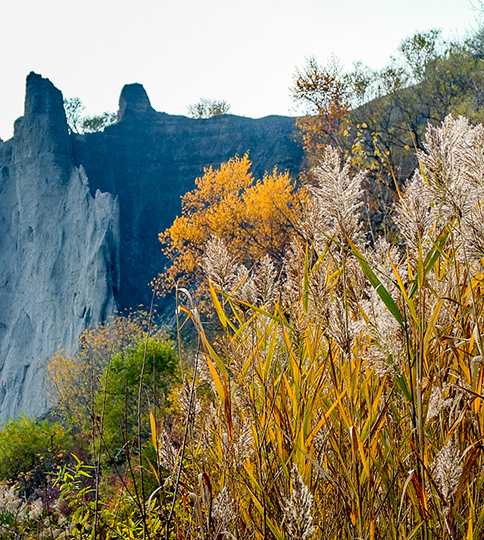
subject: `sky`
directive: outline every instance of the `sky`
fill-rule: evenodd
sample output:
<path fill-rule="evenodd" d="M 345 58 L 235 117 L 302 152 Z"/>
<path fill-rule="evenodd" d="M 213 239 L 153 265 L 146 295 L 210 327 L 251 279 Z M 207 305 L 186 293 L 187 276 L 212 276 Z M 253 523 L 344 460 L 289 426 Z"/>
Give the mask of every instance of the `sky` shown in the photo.
<path fill-rule="evenodd" d="M 187 114 L 187 107 L 201 99 L 223 99 L 229 103 L 233 114 L 257 118 L 273 114 L 295 115 L 289 91 L 296 67 L 303 68 L 309 55 L 314 55 L 323 65 L 333 53 L 347 70 L 358 60 L 375 69 L 382 68 L 396 51 L 401 40 L 419 31 L 441 28 L 445 37 L 453 40 L 478 28 L 479 13 L 475 7 L 480 0 L 259 0 L 76 0 L 0 0 L 0 16 L 2 23 L 0 34 L 0 137 L 5 141 L 12 136 L 14 120 L 22 115 L 26 77 L 31 70 L 50 79 L 63 93 L 64 97 L 80 97 L 86 107 L 85 114 L 99 114 L 104 111 L 116 111 L 120 92 L 124 84 L 136 82 L 143 84 L 155 109 L 172 114 Z"/>

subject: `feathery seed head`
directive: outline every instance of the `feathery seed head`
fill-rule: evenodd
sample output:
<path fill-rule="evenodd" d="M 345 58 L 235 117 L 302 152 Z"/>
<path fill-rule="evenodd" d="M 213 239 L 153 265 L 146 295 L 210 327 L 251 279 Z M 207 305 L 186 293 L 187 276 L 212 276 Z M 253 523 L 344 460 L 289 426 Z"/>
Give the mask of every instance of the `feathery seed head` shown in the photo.
<path fill-rule="evenodd" d="M 315 531 L 313 525 L 313 497 L 298 471 L 297 465 L 294 463 L 291 473 L 291 490 L 290 497 L 286 499 L 284 509 L 284 522 L 286 529 L 288 538 L 295 540 L 304 540 L 311 537 Z"/>
<path fill-rule="evenodd" d="M 457 489 L 458 485 L 463 469 L 463 465 L 460 452 L 454 439 L 450 439 L 449 441 L 440 451 L 435 457 L 434 464 L 434 478 L 444 498 L 444 503 L 448 506 Z"/>
<path fill-rule="evenodd" d="M 484 134 L 482 126 L 477 128 L 472 128 L 467 120 L 462 117 L 455 119 L 449 115 L 440 127 L 428 126 L 426 133 L 426 152 L 418 152 L 419 159 L 426 183 L 436 205 L 439 216 L 448 221 L 454 218 L 460 219 L 469 213 L 476 204 L 476 198 L 483 201 L 482 192 L 483 188 L 484 156 L 482 151 L 484 147 Z"/>
<path fill-rule="evenodd" d="M 348 160 L 343 165 L 339 150 L 327 146 L 318 167 L 315 170 L 315 177 L 319 184 L 310 188 L 315 200 L 309 206 L 308 222 L 301 228 L 308 231 L 313 238 L 320 242 L 324 238 L 326 244 L 331 237 L 345 244 L 347 235 L 356 244 L 362 244 L 363 238 L 359 213 L 363 204 L 361 184 L 367 172 L 360 172 L 355 175 L 351 175 L 351 166 Z"/>
<path fill-rule="evenodd" d="M 434 417 L 438 416 L 443 409 L 451 406 L 454 400 L 450 398 L 445 399 L 443 393 L 442 389 L 438 387 L 433 387 L 431 393 L 429 401 L 429 406 L 427 412 L 426 418 L 426 422 L 430 421 Z"/>
<path fill-rule="evenodd" d="M 178 455 L 176 450 L 173 445 L 172 441 L 171 436 L 165 429 L 162 429 L 159 440 L 158 445 L 158 457 L 160 465 L 165 469 L 171 473 L 175 471 L 177 463 Z"/>
<path fill-rule="evenodd" d="M 215 287 L 224 292 L 231 292 L 237 284 L 240 277 L 242 265 L 236 262 L 233 256 L 228 252 L 226 244 L 222 239 L 212 236 L 210 240 L 207 242 L 202 263 L 202 267 L 206 273 L 209 279 Z"/>

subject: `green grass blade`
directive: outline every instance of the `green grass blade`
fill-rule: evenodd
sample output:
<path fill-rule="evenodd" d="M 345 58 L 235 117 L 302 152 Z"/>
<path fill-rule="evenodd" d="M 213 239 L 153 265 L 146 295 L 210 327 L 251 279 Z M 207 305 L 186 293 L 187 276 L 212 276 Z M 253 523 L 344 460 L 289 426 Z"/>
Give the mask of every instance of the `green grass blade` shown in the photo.
<path fill-rule="evenodd" d="M 402 316 L 395 302 L 390 294 L 372 270 L 368 263 L 358 249 L 351 240 L 347 238 L 348 242 L 364 273 L 386 306 L 403 329 L 405 327 Z"/>

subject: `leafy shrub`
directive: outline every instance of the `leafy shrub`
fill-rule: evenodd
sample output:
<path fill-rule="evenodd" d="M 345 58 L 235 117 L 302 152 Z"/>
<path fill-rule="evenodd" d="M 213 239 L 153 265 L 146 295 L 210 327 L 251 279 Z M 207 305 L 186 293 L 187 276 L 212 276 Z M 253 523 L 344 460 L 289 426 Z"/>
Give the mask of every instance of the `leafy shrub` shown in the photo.
<path fill-rule="evenodd" d="M 230 113 L 230 105 L 224 100 L 210 100 L 202 98 L 196 104 L 192 104 L 188 106 L 188 113 L 191 118 L 198 119 L 210 118 L 216 116 Z"/>
<path fill-rule="evenodd" d="M 160 416 L 166 400 L 169 386 L 174 382 L 178 360 L 172 343 L 168 341 L 161 341 L 155 338 L 148 338 L 144 341 L 139 340 L 130 348 L 115 355 L 100 377 L 102 384 L 98 390 L 95 398 L 96 406 L 96 414 L 102 421 L 103 438 L 113 457 L 120 456 L 125 445 L 137 439 L 138 435 L 138 404 L 140 408 L 140 434 L 144 440 L 150 440 L 150 420 L 149 411 L 159 410 L 156 416 Z"/>
<path fill-rule="evenodd" d="M 22 495 L 30 496 L 34 490 L 45 486 L 47 475 L 55 471 L 57 466 L 63 463 L 71 446 L 71 441 L 68 433 L 62 425 L 57 423 L 51 423 L 46 420 L 40 421 L 22 416 L 18 419 L 7 422 L 0 431 L 0 481 L 18 482 L 21 487 Z"/>

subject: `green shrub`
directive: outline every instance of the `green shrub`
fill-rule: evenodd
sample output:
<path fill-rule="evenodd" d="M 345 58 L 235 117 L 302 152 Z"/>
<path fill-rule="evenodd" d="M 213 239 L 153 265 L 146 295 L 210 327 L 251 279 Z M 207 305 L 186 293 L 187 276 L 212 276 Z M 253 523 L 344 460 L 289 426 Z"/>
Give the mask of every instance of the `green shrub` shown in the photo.
<path fill-rule="evenodd" d="M 102 382 L 96 396 L 96 413 L 98 420 L 102 425 L 104 441 L 115 459 L 124 459 L 122 450 L 127 442 L 137 440 L 138 430 L 138 397 L 146 347 L 146 360 L 144 370 L 141 393 L 141 436 L 145 440 L 150 438 L 150 426 L 149 411 L 155 408 L 159 410 L 163 407 L 170 382 L 174 380 L 177 363 L 175 351 L 171 343 L 154 338 L 149 338 L 147 344 L 142 340 L 138 340 L 133 348 L 113 356 L 111 362 L 106 368 L 101 378 Z"/>
<path fill-rule="evenodd" d="M 23 496 L 28 496 L 37 488 L 44 486 L 49 473 L 55 470 L 58 465 L 63 462 L 71 445 L 69 434 L 63 426 L 57 423 L 51 423 L 46 420 L 40 421 L 22 416 L 16 420 L 10 420 L 0 431 L 0 481 L 19 482 Z"/>

